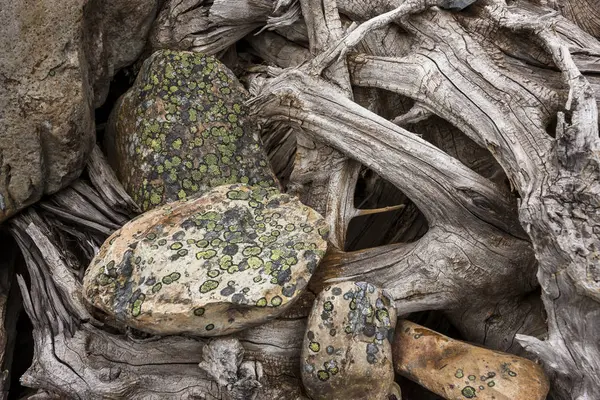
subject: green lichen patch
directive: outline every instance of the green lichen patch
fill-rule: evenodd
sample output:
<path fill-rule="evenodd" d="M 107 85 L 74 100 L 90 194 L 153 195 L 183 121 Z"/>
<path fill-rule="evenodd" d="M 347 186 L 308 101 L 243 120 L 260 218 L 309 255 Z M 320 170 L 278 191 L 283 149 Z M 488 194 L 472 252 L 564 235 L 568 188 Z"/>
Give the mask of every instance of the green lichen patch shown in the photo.
<path fill-rule="evenodd" d="M 275 317 L 289 308 L 302 292 L 325 252 L 326 243 L 317 231 L 326 224 L 321 216 L 295 199 L 272 188 L 238 184 L 216 187 L 201 197 L 168 204 L 147 212 L 119 230 L 119 238 L 104 244 L 85 276 L 84 291 L 89 302 L 121 322 L 150 333 L 165 334 L 224 335 Z M 290 224 L 299 228 L 289 231 L 279 228 Z M 315 226 L 311 232 L 304 232 L 307 225 Z M 146 297 L 136 304 L 138 293 Z M 260 241 L 265 236 L 273 239 L 268 241 Z M 326 304 L 326 308 L 333 310 L 333 304 Z"/>
<path fill-rule="evenodd" d="M 467 386 L 463 388 L 461 392 L 462 394 L 465 398 L 475 398 L 476 396 L 476 389 L 470 386 Z"/>
<path fill-rule="evenodd" d="M 195 52 L 160 50 L 151 55 L 144 63 L 133 87 L 122 97 L 110 118 L 107 136 L 109 160 L 126 190 L 144 211 L 172 201 L 190 198 L 219 185 L 239 183 L 269 187 L 278 185 L 271 171 L 254 122 L 245 103 L 249 95 L 232 72 L 214 57 Z M 235 198 L 236 192 L 228 194 Z"/>

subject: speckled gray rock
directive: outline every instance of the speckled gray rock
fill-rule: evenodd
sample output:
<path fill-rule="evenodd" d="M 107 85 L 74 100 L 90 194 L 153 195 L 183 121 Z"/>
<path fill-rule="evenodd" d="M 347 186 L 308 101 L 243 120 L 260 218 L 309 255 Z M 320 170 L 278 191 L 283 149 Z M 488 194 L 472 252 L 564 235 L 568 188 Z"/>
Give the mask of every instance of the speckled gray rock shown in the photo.
<path fill-rule="evenodd" d="M 213 187 L 225 184 L 241 183 L 266 187 L 278 185 L 261 144 L 255 124 L 248 114 L 248 109 L 244 102 L 248 95 L 233 73 L 214 57 L 199 53 L 162 50 L 156 52 L 145 61 L 133 87 L 121 98 L 112 113 L 107 129 L 106 144 L 108 159 L 127 192 L 144 211 L 169 202 L 184 199 L 201 194 Z"/>
<path fill-rule="evenodd" d="M 396 313 L 392 300 L 381 290 L 366 282 L 340 282 L 332 285 L 319 294 L 310 315 L 302 349 L 301 366 L 302 380 L 307 392 L 313 400 L 360 399 L 386 400 L 394 381 L 391 344 L 396 318 Z"/>
<path fill-rule="evenodd" d="M 84 279 L 84 292 L 87 302 L 109 315 L 108 323 L 124 324 L 146 332 L 164 335 L 184 333 L 205 336 L 223 335 L 265 322 L 283 313 L 300 295 L 325 252 L 327 228 L 324 219 L 312 209 L 301 204 L 299 200 L 272 188 L 251 187 L 244 185 L 228 185 L 215 188 L 199 198 L 171 203 L 150 211 L 131 221 L 113 234 L 103 245 L 86 272 Z"/>

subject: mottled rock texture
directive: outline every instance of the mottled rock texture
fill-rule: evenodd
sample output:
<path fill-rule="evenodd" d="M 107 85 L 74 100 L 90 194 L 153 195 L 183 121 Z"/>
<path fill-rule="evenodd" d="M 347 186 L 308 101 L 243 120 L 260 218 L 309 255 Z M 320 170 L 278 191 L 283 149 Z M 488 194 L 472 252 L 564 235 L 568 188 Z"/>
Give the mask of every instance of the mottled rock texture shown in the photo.
<path fill-rule="evenodd" d="M 397 323 L 393 349 L 396 372 L 418 383 L 433 392 L 447 399 L 454 400 L 476 399 L 483 400 L 513 400 L 517 399 L 538 400 L 545 399 L 549 389 L 548 381 L 539 365 L 529 360 L 510 354 L 498 352 L 468 344 L 445 336 L 426 328 L 408 321 L 402 320 Z"/>
<path fill-rule="evenodd" d="M 213 187 L 224 184 L 241 183 L 266 187 L 277 185 L 259 138 L 257 129 L 248 115 L 248 108 L 243 104 L 248 94 L 230 70 L 213 57 L 197 53 L 162 50 L 156 52 L 146 60 L 134 86 L 122 97 L 112 114 L 108 133 L 107 150 L 110 161 L 126 190 L 144 211 L 165 203 L 203 193 Z"/>
<path fill-rule="evenodd" d="M 320 293 L 315 302 L 309 318 L 302 350 L 301 365 L 302 380 L 307 392 L 313 400 L 362 399 L 387 400 L 394 380 L 391 344 L 393 337 L 393 329 L 396 323 L 396 312 L 392 300 L 380 289 L 366 282 L 348 282 L 335 283 Z"/>
<path fill-rule="evenodd" d="M 66 186 L 81 173 L 95 139 L 93 107 L 101 104 L 108 90 L 108 84 L 117 69 L 134 61 L 141 51 L 151 22 L 156 12 L 157 1 L 139 0 L 100 1 L 72 0 L 0 0 L 0 110 L 0 222 L 39 199 L 45 194 L 51 194 Z"/>
<path fill-rule="evenodd" d="M 327 228 L 323 218 L 297 200 L 272 188 L 251 187 L 244 185 L 226 185 L 214 189 L 199 198 L 176 202 L 152 210 L 131 221 L 107 239 L 88 269 L 84 279 L 84 291 L 87 301 L 107 314 L 116 323 L 125 324 L 146 332 L 165 335 L 184 333 L 205 336 L 223 335 L 262 323 L 283 313 L 300 295 L 325 252 Z"/>

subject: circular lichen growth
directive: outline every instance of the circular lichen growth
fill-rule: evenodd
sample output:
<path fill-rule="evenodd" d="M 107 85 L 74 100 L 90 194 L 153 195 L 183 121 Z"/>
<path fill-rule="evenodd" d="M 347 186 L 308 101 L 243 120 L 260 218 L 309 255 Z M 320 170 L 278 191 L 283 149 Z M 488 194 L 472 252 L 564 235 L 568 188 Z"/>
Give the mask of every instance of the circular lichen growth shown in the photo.
<path fill-rule="evenodd" d="M 214 280 L 208 280 L 204 282 L 203 282 L 201 286 L 200 287 L 200 292 L 202 293 L 206 293 L 216 289 L 219 285 L 219 282 Z"/>
<path fill-rule="evenodd" d="M 282 303 L 282 298 L 279 296 L 274 296 L 271 300 L 271 305 L 275 307 L 277 307 L 281 305 Z"/>
<path fill-rule="evenodd" d="M 261 307 L 266 307 L 267 303 L 267 301 L 265 297 L 263 297 L 256 301 L 256 306 Z"/>
<path fill-rule="evenodd" d="M 467 386 L 463 388 L 461 392 L 464 397 L 467 398 L 472 398 L 476 397 L 476 389 L 470 386 Z"/>
<path fill-rule="evenodd" d="M 203 316 L 205 312 L 205 309 L 203 307 L 199 307 L 194 310 L 194 315 L 197 316 Z"/>
<path fill-rule="evenodd" d="M 317 373 L 318 379 L 322 381 L 327 381 L 330 377 L 330 375 L 328 371 L 324 370 L 319 370 Z"/>

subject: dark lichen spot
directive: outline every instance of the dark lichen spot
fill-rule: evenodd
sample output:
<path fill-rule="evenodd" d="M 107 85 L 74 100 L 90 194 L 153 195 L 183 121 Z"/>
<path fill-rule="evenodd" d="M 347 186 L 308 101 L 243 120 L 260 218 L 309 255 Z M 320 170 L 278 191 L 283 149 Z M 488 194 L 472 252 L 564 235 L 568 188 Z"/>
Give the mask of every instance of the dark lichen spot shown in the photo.
<path fill-rule="evenodd" d="M 208 324 L 208 326 L 207 324 L 205 328 L 208 332 L 209 331 L 213 330 L 215 326 L 213 325 L 215 324 Z"/>
<path fill-rule="evenodd" d="M 205 312 L 205 309 L 203 307 L 199 307 L 194 310 L 194 315 L 197 316 L 203 316 Z"/>

